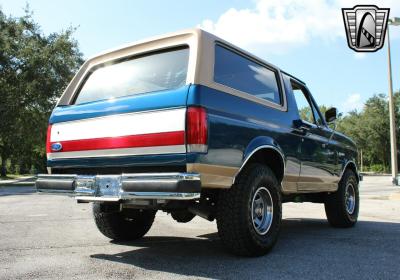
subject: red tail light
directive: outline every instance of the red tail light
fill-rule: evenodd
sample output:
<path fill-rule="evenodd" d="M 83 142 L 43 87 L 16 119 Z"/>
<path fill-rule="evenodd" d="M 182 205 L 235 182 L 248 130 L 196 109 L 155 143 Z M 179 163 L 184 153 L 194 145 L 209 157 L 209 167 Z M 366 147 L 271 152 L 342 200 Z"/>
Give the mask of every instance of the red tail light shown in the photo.
<path fill-rule="evenodd" d="M 187 111 L 186 126 L 186 134 L 187 152 L 207 152 L 208 133 L 207 114 L 205 109 L 200 107 L 189 107 Z"/>
<path fill-rule="evenodd" d="M 50 123 L 47 130 L 46 146 L 46 153 L 51 153 L 51 149 L 50 145 L 51 146 L 50 142 L 51 136 L 51 130 L 52 126 Z"/>

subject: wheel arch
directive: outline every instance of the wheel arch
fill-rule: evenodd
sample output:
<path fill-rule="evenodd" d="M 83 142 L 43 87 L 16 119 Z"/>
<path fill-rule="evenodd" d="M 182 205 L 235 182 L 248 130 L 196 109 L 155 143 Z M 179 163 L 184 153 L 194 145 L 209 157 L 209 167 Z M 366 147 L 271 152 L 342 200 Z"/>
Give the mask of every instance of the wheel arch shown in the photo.
<path fill-rule="evenodd" d="M 341 173 L 340 176 L 340 180 L 342 180 L 343 176 L 346 171 L 346 170 L 350 169 L 351 170 L 355 173 L 358 184 L 360 179 L 360 177 L 359 179 L 357 166 L 354 161 L 350 160 L 348 161 L 347 161 L 343 168 Z"/>
<path fill-rule="evenodd" d="M 265 137 L 257 137 L 249 144 L 245 151 L 244 155 L 244 159 L 241 166 L 233 178 L 233 185 L 237 177 L 244 168 L 250 164 L 255 162 L 262 163 L 266 165 L 271 168 L 277 178 L 279 182 L 282 182 L 284 176 L 285 170 L 285 158 L 284 154 L 279 146 L 273 139 Z"/>

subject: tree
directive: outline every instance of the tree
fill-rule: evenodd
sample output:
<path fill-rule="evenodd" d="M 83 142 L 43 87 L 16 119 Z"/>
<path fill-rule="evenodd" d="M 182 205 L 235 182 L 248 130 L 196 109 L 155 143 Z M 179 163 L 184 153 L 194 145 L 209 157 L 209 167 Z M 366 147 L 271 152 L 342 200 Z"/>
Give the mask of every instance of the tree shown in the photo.
<path fill-rule="evenodd" d="M 45 149 L 44 145 L 48 118 L 56 101 L 82 62 L 82 55 L 79 51 L 77 42 L 71 37 L 75 29 L 71 28 L 59 33 L 55 33 L 45 36 L 32 18 L 32 14 L 27 7 L 25 16 L 18 18 L 7 16 L 0 10 L 0 123 L 0 142 L 1 176 L 6 176 L 6 165 L 8 158 L 29 170 L 33 166 L 37 169 L 44 169 L 45 163 Z"/>
<path fill-rule="evenodd" d="M 357 144 L 358 148 L 363 150 L 364 162 L 366 166 L 370 166 L 378 164 L 382 166 L 384 171 L 389 171 L 390 153 L 389 115 L 388 103 L 386 95 L 378 94 L 368 99 L 364 107 L 363 111 L 359 112 L 353 111 L 338 121 L 338 130 L 344 133 L 353 139 Z M 396 93 L 396 111 L 397 119 L 399 119 L 399 93 Z"/>
<path fill-rule="evenodd" d="M 389 171 L 390 163 L 390 145 L 389 112 L 387 96 L 383 94 L 377 94 L 367 100 L 362 111 L 352 111 L 344 116 L 339 118 L 337 122 L 337 130 L 352 138 L 356 143 L 359 150 L 363 150 L 363 156 L 364 166 L 371 169 L 377 169 L 373 171 Z M 400 92 L 394 93 L 395 108 L 395 112 L 397 128 L 399 127 L 400 113 Z M 309 107 L 300 108 L 300 115 L 302 119 L 312 121 L 312 115 Z M 320 110 L 323 116 L 328 108 L 325 106 L 320 106 Z M 399 131 L 397 131 L 397 143 L 400 144 L 400 138 Z"/>
<path fill-rule="evenodd" d="M 300 118 L 303 120 L 305 120 L 311 123 L 313 123 L 314 120 L 313 115 L 309 106 L 305 106 L 299 110 Z M 325 113 L 329 108 L 324 105 L 318 106 L 323 118 L 325 117 Z"/>

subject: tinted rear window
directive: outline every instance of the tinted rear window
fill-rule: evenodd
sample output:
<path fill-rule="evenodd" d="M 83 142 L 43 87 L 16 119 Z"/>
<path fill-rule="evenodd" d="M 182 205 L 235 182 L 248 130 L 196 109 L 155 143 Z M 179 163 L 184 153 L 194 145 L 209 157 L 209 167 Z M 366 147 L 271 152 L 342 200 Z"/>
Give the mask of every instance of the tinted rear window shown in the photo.
<path fill-rule="evenodd" d="M 215 52 L 214 81 L 221 84 L 228 86 L 234 89 L 242 91 L 263 99 L 279 104 L 281 104 L 281 99 L 277 79 L 278 75 L 276 71 L 267 67 L 219 45 L 216 44 Z"/>
<path fill-rule="evenodd" d="M 189 53 L 188 47 L 154 53 L 117 62 L 113 64 L 108 64 L 94 70 L 88 77 L 81 88 L 75 102 L 77 104 L 126 96 L 150 92 L 177 88 L 185 85 L 187 73 Z"/>

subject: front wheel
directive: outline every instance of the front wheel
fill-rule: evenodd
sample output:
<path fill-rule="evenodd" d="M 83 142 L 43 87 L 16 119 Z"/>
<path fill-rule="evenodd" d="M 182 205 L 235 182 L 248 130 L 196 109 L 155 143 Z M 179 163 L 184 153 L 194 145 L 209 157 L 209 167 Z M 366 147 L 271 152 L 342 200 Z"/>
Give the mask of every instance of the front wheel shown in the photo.
<path fill-rule="evenodd" d="M 150 229 L 153 223 L 155 217 L 156 211 L 150 210 L 126 209 L 122 211 L 108 211 L 106 206 L 99 203 L 93 203 L 93 212 L 96 225 L 99 230 L 104 236 L 117 241 L 127 241 L 139 239 L 145 235 Z"/>
<path fill-rule="evenodd" d="M 265 254 L 273 247 L 277 240 L 281 223 L 281 196 L 277 179 L 271 169 L 266 166 L 259 164 L 253 164 L 245 169 L 239 176 L 236 183 L 228 190 L 222 191 L 218 200 L 217 221 L 218 232 L 225 247 L 234 254 L 245 256 L 260 256 Z"/>
<path fill-rule="evenodd" d="M 328 221 L 331 226 L 344 228 L 354 226 L 357 222 L 359 210 L 359 195 L 358 182 L 356 178 L 356 174 L 351 170 L 346 170 L 339 184 L 338 189 L 335 193 L 328 194 L 325 203 L 325 210 Z"/>

